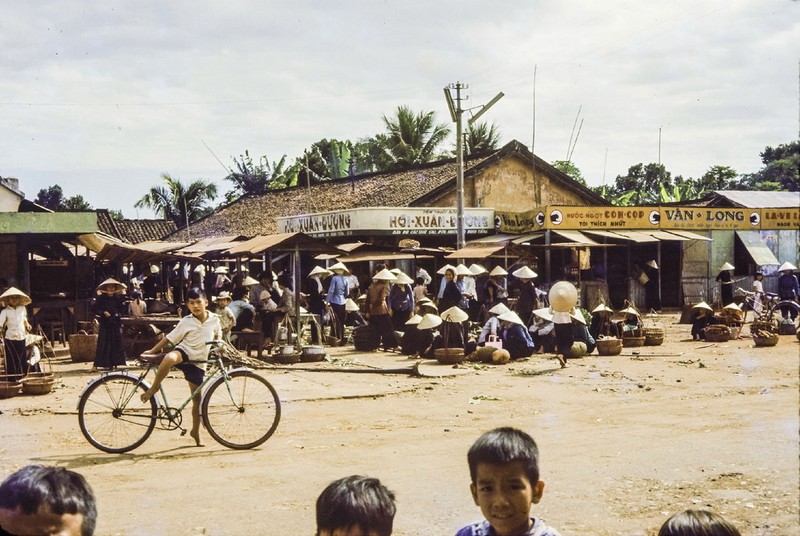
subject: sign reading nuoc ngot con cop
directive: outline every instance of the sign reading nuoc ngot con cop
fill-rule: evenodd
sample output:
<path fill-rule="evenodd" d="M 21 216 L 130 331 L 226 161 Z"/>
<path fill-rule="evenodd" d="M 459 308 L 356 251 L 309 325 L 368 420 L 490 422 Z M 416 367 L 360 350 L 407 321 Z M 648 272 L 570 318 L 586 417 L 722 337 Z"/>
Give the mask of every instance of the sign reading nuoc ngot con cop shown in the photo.
<path fill-rule="evenodd" d="M 300 232 L 316 236 L 339 236 L 356 235 L 364 233 L 376 234 L 421 235 L 454 234 L 457 227 L 457 209 L 443 208 L 420 208 L 372 207 L 365 208 L 277 218 L 278 233 Z M 488 233 L 494 226 L 494 209 L 470 208 L 464 210 L 464 233 L 472 235 Z"/>

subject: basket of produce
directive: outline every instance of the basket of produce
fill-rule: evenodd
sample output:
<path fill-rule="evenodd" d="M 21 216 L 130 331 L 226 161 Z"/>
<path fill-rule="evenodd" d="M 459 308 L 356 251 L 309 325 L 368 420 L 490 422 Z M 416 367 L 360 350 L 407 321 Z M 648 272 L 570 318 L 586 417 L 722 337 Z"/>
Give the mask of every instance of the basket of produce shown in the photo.
<path fill-rule="evenodd" d="M 644 327 L 643 332 L 645 339 L 645 346 L 658 346 L 664 343 L 665 335 L 665 329 L 658 327 Z"/>
<path fill-rule="evenodd" d="M 465 356 L 463 348 L 439 348 L 434 350 L 434 355 L 437 361 L 443 364 L 457 364 L 462 362 L 465 360 Z"/>
<path fill-rule="evenodd" d="M 371 325 L 367 325 L 363 326 L 359 326 L 353 330 L 353 338 L 354 346 L 357 351 L 368 352 L 376 350 L 380 344 L 380 337 L 376 330 L 375 331 Z"/>
<path fill-rule="evenodd" d="M 613 337 L 605 337 L 607 338 L 598 339 L 596 342 L 598 353 L 599 355 L 608 356 L 620 355 L 623 347 L 623 340 Z"/>
<path fill-rule="evenodd" d="M 71 358 L 73 362 L 89 362 L 94 361 L 97 344 L 98 335 L 92 334 L 88 334 L 84 331 L 78 333 L 69 335 L 69 349 Z"/>
<path fill-rule="evenodd" d="M 724 325 L 709 325 L 705 330 L 705 340 L 708 342 L 728 342 L 731 338 L 731 331 L 729 327 Z"/>
<path fill-rule="evenodd" d="M 778 332 L 778 323 L 774 320 L 767 320 L 762 317 L 758 319 L 754 320 L 750 327 L 751 333 L 760 330 L 774 332 Z"/>
<path fill-rule="evenodd" d="M 780 336 L 776 333 L 771 331 L 763 330 L 754 330 L 756 331 L 751 331 L 751 333 L 755 346 L 775 346 L 778 342 Z"/>
<path fill-rule="evenodd" d="M 312 362 L 323 361 L 326 355 L 325 349 L 323 346 L 311 345 L 307 345 L 302 347 L 302 352 L 300 357 L 300 361 L 307 362 Z"/>
<path fill-rule="evenodd" d="M 622 339 L 622 343 L 623 347 L 639 347 L 644 346 L 645 342 L 645 336 L 624 335 Z"/>
<path fill-rule="evenodd" d="M 42 395 L 50 393 L 52 391 L 54 383 L 54 374 L 51 372 L 35 372 L 29 374 L 21 380 L 23 394 L 28 395 Z"/>
<path fill-rule="evenodd" d="M 8 398 L 16 396 L 21 393 L 22 385 L 19 375 L 0 375 L 0 399 Z"/>

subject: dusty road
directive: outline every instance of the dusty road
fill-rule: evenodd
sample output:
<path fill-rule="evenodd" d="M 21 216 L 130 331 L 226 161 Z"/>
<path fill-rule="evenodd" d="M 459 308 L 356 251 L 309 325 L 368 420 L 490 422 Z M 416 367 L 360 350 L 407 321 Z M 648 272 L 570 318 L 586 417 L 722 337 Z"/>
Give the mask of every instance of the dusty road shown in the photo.
<path fill-rule="evenodd" d="M 50 395 L 0 400 L 0 474 L 5 475 L 29 462 L 62 465 L 85 474 L 99 497 L 98 535 L 309 535 L 314 533 L 314 500 L 328 481 L 350 474 L 375 475 L 398 494 L 395 535 L 450 535 L 463 524 L 481 517 L 468 492 L 467 448 L 481 432 L 500 425 L 514 425 L 531 433 L 539 444 L 545 495 L 533 512 L 566 535 L 652 535 L 671 512 L 691 507 L 717 510 L 748 535 L 800 535 L 799 447 L 798 438 L 800 344 L 793 336 L 782 336 L 777 348 L 754 348 L 749 338 L 712 345 L 687 341 L 688 326 L 672 324 L 677 316 L 667 316 L 667 341 L 663 346 L 624 350 L 624 356 L 583 358 L 562 371 L 552 357 L 540 356 L 498 367 L 465 365 L 456 370 L 438 364 L 424 365 L 425 372 L 458 374 L 437 378 L 371 374 L 262 371 L 283 398 L 283 418 L 275 435 L 259 449 L 241 452 L 225 449 L 205 434 L 206 448 L 192 447 L 190 438 L 157 429 L 145 445 L 127 455 L 107 455 L 91 447 L 80 434 L 75 407 L 83 386 L 90 379 L 89 364 L 72 364 L 68 358 L 56 359 L 57 387 Z M 412 363 L 395 354 L 363 354 L 337 349 L 333 357 L 389 368 Z M 186 383 L 177 379 L 166 381 L 169 391 L 183 396 Z"/>

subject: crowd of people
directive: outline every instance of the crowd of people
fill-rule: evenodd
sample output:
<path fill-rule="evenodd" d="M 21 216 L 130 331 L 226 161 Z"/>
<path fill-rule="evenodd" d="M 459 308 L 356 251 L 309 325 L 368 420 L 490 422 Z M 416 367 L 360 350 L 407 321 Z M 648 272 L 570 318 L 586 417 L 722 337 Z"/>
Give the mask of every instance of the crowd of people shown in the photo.
<path fill-rule="evenodd" d="M 467 451 L 467 464 L 470 475 L 470 495 L 485 518 L 457 529 L 454 536 L 559 536 L 559 532 L 530 511 L 543 499 L 545 484 L 540 475 L 538 446 L 529 434 L 517 428 L 501 427 L 483 433 Z M 95 495 L 83 475 L 64 468 L 29 465 L 10 475 L 0 485 L 0 534 L 22 535 L 57 534 L 64 536 L 93 536 L 98 515 Z M 325 487 L 316 500 L 316 536 L 388 536 L 392 534 L 397 507 L 397 497 L 377 478 L 354 475 L 335 480 Z M 708 510 L 689 509 L 672 515 L 665 521 L 658 532 L 658 536 L 740 536 L 738 529 L 720 515 Z"/>

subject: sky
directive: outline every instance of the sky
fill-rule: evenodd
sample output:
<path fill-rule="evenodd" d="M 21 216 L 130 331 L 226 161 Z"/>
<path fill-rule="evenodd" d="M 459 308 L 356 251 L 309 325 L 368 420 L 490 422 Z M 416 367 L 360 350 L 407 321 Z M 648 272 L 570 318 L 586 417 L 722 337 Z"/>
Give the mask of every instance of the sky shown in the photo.
<path fill-rule="evenodd" d="M 416 111 L 435 111 L 439 122 L 451 123 L 442 88 L 456 82 L 467 83 L 465 107 L 473 114 L 500 91 L 506 95 L 480 118 L 497 124 L 503 144 L 516 138 L 546 161 L 566 160 L 573 140 L 572 159 L 590 185 L 609 183 L 636 163 L 662 162 L 673 175 L 698 178 L 713 165 L 729 165 L 741 174 L 760 170 L 763 148 L 799 139 L 800 0 L 666 0 L 660 1 L 521 0 L 497 1 L 458 0 L 260 1 L 226 0 L 108 2 L 0 0 L 0 177 L 16 177 L 29 200 L 41 189 L 58 183 L 67 197 L 79 194 L 95 207 L 121 210 L 126 218 L 152 218 L 154 212 L 133 206 L 166 173 L 187 183 L 199 179 L 214 181 L 221 193 L 230 189 L 226 170 L 243 151 L 275 161 L 285 154 L 291 162 L 315 141 L 326 138 L 358 140 L 384 131 L 382 119 L 404 104 Z M 454 149 L 454 133 L 442 148 Z"/>

